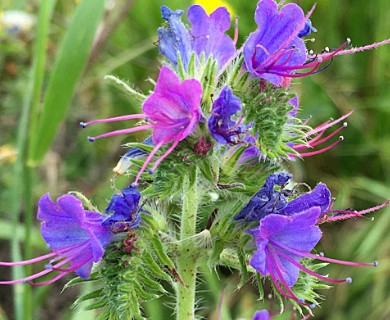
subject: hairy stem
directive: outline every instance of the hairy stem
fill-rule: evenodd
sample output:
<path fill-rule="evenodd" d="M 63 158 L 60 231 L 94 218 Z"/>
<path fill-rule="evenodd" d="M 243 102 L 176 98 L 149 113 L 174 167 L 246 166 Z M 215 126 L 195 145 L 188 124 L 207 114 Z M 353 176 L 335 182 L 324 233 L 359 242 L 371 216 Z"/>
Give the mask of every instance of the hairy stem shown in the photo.
<path fill-rule="evenodd" d="M 198 259 L 197 254 L 193 251 L 194 247 L 191 241 L 182 241 L 184 240 L 194 235 L 196 231 L 196 224 L 198 204 L 197 181 L 196 169 L 185 178 L 183 185 L 183 203 L 181 219 L 180 239 L 183 243 L 178 250 L 177 259 L 177 264 L 178 272 L 184 282 L 185 286 L 178 284 L 176 290 L 176 304 L 177 320 L 191 320 L 195 318 L 195 300 L 196 278 Z"/>

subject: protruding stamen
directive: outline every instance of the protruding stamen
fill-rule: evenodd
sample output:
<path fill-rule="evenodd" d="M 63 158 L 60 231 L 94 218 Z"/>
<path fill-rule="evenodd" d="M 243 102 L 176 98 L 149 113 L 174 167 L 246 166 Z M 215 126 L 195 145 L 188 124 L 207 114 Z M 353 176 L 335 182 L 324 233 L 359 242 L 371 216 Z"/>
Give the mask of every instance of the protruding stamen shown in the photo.
<path fill-rule="evenodd" d="M 301 270 L 308 274 L 309 274 L 317 278 L 328 282 L 335 283 L 341 283 L 346 282 L 346 279 L 336 279 L 327 277 L 317 273 L 305 267 L 301 264 L 290 257 L 289 255 L 282 252 L 278 252 L 279 256 L 280 255 L 288 261 L 293 264 Z"/>
<path fill-rule="evenodd" d="M 92 142 L 93 142 L 97 139 L 124 134 L 132 133 L 135 132 L 149 129 L 153 128 L 153 125 L 151 124 L 147 124 L 149 125 L 145 125 L 127 129 L 118 130 L 106 133 L 106 134 L 99 135 L 94 137 L 88 137 L 88 140 Z"/>
<path fill-rule="evenodd" d="M 131 114 L 133 115 L 128 115 L 110 118 L 104 119 L 100 119 L 94 120 L 87 122 L 80 122 L 80 126 L 84 128 L 85 128 L 90 125 L 100 123 L 104 123 L 122 121 L 136 119 L 140 119 L 145 118 L 145 115 L 143 114 Z"/>
<path fill-rule="evenodd" d="M 374 266 L 376 262 L 372 263 L 363 263 L 348 261 L 341 260 L 329 258 L 316 254 L 314 254 L 291 248 L 279 242 L 276 242 L 272 240 L 270 240 L 270 244 L 271 243 L 275 246 L 285 250 L 285 251 L 298 255 L 302 257 L 311 258 L 323 261 L 328 262 L 339 264 L 352 266 L 367 267 Z"/>
<path fill-rule="evenodd" d="M 33 259 L 16 262 L 4 262 L 0 261 L 0 266 L 21 266 L 35 263 L 36 262 L 42 261 L 57 255 L 57 253 L 56 252 L 52 252 L 50 253 Z"/>
<path fill-rule="evenodd" d="M 374 212 L 389 205 L 390 201 L 390 200 L 387 200 L 387 201 L 375 207 L 360 211 L 340 210 L 330 210 L 324 213 L 327 214 L 336 214 L 333 216 L 328 216 L 326 217 L 326 221 L 336 221 L 348 219 L 354 217 L 359 217 L 368 213 Z"/>
<path fill-rule="evenodd" d="M 344 137 L 342 136 L 340 136 L 339 139 L 327 147 L 324 148 L 316 151 L 305 153 L 300 153 L 300 157 L 305 157 L 317 155 L 325 152 L 333 148 L 342 141 L 344 140 Z"/>
<path fill-rule="evenodd" d="M 351 277 L 347 277 L 345 280 L 346 283 L 352 283 L 352 278 Z"/>

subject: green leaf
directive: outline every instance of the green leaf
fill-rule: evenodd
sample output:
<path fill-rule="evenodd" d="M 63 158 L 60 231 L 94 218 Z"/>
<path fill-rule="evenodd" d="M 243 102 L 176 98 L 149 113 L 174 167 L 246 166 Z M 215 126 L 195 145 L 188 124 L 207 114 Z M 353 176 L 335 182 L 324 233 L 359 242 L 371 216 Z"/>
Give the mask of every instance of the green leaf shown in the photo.
<path fill-rule="evenodd" d="M 37 131 L 33 133 L 32 142 L 29 159 L 29 165 L 35 165 L 41 161 L 51 144 L 55 136 L 59 126 L 66 113 L 75 89 L 77 82 L 81 75 L 87 62 L 97 27 L 103 15 L 105 0 L 82 0 L 78 6 L 74 15 L 71 23 L 62 41 L 57 54 L 57 58 L 51 75 L 49 81 L 37 127 Z"/>

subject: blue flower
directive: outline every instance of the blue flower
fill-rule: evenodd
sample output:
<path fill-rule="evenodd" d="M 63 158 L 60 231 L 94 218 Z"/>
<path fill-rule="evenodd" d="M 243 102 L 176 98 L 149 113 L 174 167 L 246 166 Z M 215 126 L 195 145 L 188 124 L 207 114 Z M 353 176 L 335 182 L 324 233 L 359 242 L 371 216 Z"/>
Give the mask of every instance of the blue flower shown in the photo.
<path fill-rule="evenodd" d="M 272 0 L 262 0 L 258 4 L 255 14 L 255 20 L 258 26 L 257 30 L 251 34 L 244 45 L 243 51 L 246 65 L 249 72 L 255 76 L 266 80 L 275 85 L 282 85 L 284 77 L 288 76 L 295 70 L 293 66 L 301 66 L 307 61 L 306 48 L 302 39 L 298 37 L 298 33 L 303 27 L 305 23 L 305 17 L 303 11 L 298 5 L 291 3 L 284 6 L 279 10 L 276 2 Z"/>
<path fill-rule="evenodd" d="M 129 186 L 129 187 L 122 189 L 120 194 L 114 194 L 105 212 L 111 215 L 105 219 L 102 223 L 103 226 L 111 226 L 112 232 L 119 232 L 124 231 L 128 228 L 137 228 L 140 224 L 141 220 L 140 215 L 140 210 L 139 203 L 141 196 L 139 192 L 136 187 Z"/>
<path fill-rule="evenodd" d="M 208 16 L 204 8 L 199 5 L 194 5 L 189 8 L 188 15 L 188 19 L 192 25 L 190 32 L 193 38 L 192 43 L 191 41 L 192 50 L 200 57 L 203 52 L 205 55 L 206 59 L 211 56 L 218 61 L 219 65 L 223 65 L 232 58 L 236 50 L 233 40 L 227 35 L 225 33 L 230 27 L 231 21 L 229 11 L 224 7 L 220 7 L 218 8 Z"/>
<path fill-rule="evenodd" d="M 221 91 L 219 96 L 213 103 L 211 115 L 208 121 L 208 127 L 214 139 L 218 142 L 222 144 L 236 144 L 238 136 L 242 131 L 242 127 L 237 123 L 231 119 L 237 112 L 241 110 L 241 101 L 238 97 L 233 94 L 232 90 L 225 86 Z"/>
<path fill-rule="evenodd" d="M 166 6 L 162 6 L 161 11 L 163 19 L 168 20 L 169 28 L 158 28 L 158 35 L 159 39 L 158 44 L 159 52 L 165 55 L 176 67 L 178 62 L 178 54 L 179 52 L 184 65 L 187 66 L 188 64 L 191 52 L 191 41 L 190 34 L 184 25 L 181 21 L 181 17 L 184 11 L 180 10 L 173 11 Z"/>
<path fill-rule="evenodd" d="M 168 21 L 168 28 L 158 28 L 158 33 L 159 39 L 158 44 L 160 53 L 165 55 L 172 64 L 177 66 L 178 62 L 178 53 L 179 53 L 185 69 L 187 67 L 191 56 L 194 51 L 198 59 L 204 52 L 206 60 L 211 56 L 218 61 L 218 65 L 223 65 L 234 55 L 236 50 L 234 41 L 225 33 L 230 27 L 230 15 L 226 8 L 222 7 L 218 8 L 208 16 L 203 7 L 196 5 L 192 5 L 188 12 L 188 19 L 192 25 L 192 29 L 188 30 L 181 21 L 182 10 L 173 11 L 165 6 L 161 7 L 162 18 Z"/>
<path fill-rule="evenodd" d="M 268 176 L 265 183 L 256 194 L 252 197 L 248 203 L 234 218 L 234 220 L 256 221 L 260 220 L 269 214 L 281 214 L 288 204 L 288 200 L 285 195 L 281 192 L 274 189 L 275 185 L 282 186 L 286 184 L 290 180 L 292 176 L 286 173 L 278 173 L 276 174 L 272 174 Z"/>
<path fill-rule="evenodd" d="M 326 221 L 334 221 L 361 215 L 377 210 L 388 204 L 389 201 L 377 207 L 359 212 L 336 210 L 331 210 L 331 193 L 324 183 L 320 183 L 310 192 L 301 195 L 289 201 L 291 190 L 274 190 L 275 185 L 284 186 L 292 176 L 285 173 L 277 173 L 269 176 L 263 186 L 252 198 L 249 202 L 234 218 L 236 220 L 259 221 L 259 226 L 247 230 L 254 238 L 257 248 L 249 264 L 264 276 L 270 276 L 276 288 L 282 295 L 299 303 L 305 303 L 295 295 L 291 288 L 297 281 L 300 271 L 322 280 L 333 283 L 352 282 L 352 278 L 335 279 L 324 276 L 311 270 L 300 263 L 303 258 L 308 258 L 352 266 L 377 266 L 377 262 L 371 263 L 363 263 L 338 260 L 311 253 L 323 234 L 317 224 Z"/>
<path fill-rule="evenodd" d="M 47 193 L 41 197 L 38 206 L 38 212 L 37 216 L 41 223 L 41 234 L 51 251 L 51 253 L 27 261 L 13 262 L 0 262 L 1 266 L 13 266 L 26 265 L 45 260 L 50 259 L 44 270 L 23 279 L 8 281 L 1 281 L 0 284 L 13 284 L 27 282 L 35 286 L 39 286 L 52 283 L 63 277 L 70 272 L 74 272 L 80 277 L 85 279 L 89 278 L 93 264 L 101 260 L 104 254 L 104 250 L 111 240 L 112 234 L 110 228 L 102 225 L 104 218 L 102 214 L 84 209 L 81 200 L 72 195 L 64 195 L 58 198 L 57 202 L 53 202 Z M 38 283 L 30 282 L 33 280 L 53 272 L 58 272 L 60 273 L 49 280 Z"/>

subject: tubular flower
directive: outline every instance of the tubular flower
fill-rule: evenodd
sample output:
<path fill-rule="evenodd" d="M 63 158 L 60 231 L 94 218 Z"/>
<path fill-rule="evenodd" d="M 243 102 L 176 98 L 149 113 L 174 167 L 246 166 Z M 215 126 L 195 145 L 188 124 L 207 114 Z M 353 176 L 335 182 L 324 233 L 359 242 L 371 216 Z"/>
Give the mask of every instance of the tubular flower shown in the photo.
<path fill-rule="evenodd" d="M 290 180 L 292 176 L 286 173 L 280 173 L 276 174 L 272 174 L 268 176 L 265 183 L 256 194 L 252 197 L 248 203 L 234 218 L 234 220 L 257 221 L 272 213 L 275 214 L 281 213 L 286 206 L 288 201 L 285 195 L 281 192 L 274 190 L 275 185 L 282 186 L 286 184 Z"/>
<path fill-rule="evenodd" d="M 226 85 L 221 91 L 220 95 L 213 103 L 211 115 L 208 121 L 208 127 L 214 139 L 218 142 L 222 144 L 236 144 L 238 136 L 242 131 L 242 126 L 240 126 L 240 119 L 237 123 L 231 119 L 237 112 L 241 110 L 241 100 L 236 96 L 233 93 Z"/>
<path fill-rule="evenodd" d="M 301 212 L 296 212 L 289 216 L 277 214 L 270 214 L 260 220 L 260 225 L 256 228 L 247 230 L 254 238 L 257 249 L 250 261 L 250 265 L 264 276 L 270 276 L 272 281 L 279 292 L 284 296 L 300 303 L 305 303 L 295 295 L 291 288 L 296 282 L 301 271 L 322 280 L 333 283 L 347 282 L 348 283 L 352 282 L 352 278 L 340 279 L 334 279 L 324 276 L 313 271 L 301 264 L 300 260 L 304 258 L 311 258 L 329 262 L 353 266 L 378 266 L 377 262 L 371 263 L 372 264 L 343 261 L 324 257 L 323 255 L 312 254 L 311 252 L 321 238 L 322 234 L 319 228 L 316 224 L 322 213 L 321 207 L 313 207 Z"/>
<path fill-rule="evenodd" d="M 111 226 L 111 230 L 115 233 L 125 231 L 129 228 L 133 229 L 139 227 L 141 220 L 139 203 L 141 196 L 140 192 L 134 187 L 130 186 L 121 190 L 120 194 L 114 194 L 105 212 L 111 215 L 105 219 L 102 223 L 103 226 Z"/>
<path fill-rule="evenodd" d="M 180 10 L 173 11 L 166 6 L 162 6 L 161 9 L 162 18 L 166 20 L 169 24 L 169 28 L 164 28 L 162 27 L 158 28 L 158 44 L 159 52 L 164 55 L 176 66 L 178 62 L 178 53 L 179 53 L 184 65 L 187 66 L 190 58 L 191 48 L 191 41 L 190 34 L 184 25 L 181 21 L 181 17 L 184 11 Z"/>
<path fill-rule="evenodd" d="M 178 143 L 191 134 L 201 117 L 200 102 L 201 102 L 202 88 L 200 82 L 194 79 L 185 80 L 181 82 L 176 74 L 170 69 L 163 66 L 156 84 L 153 94 L 146 99 L 142 108 L 144 113 L 114 118 L 93 121 L 85 123 L 81 123 L 82 128 L 95 123 L 119 121 L 133 119 L 145 119 L 148 124 L 133 128 L 115 131 L 94 137 L 89 137 L 90 141 L 110 136 L 135 132 L 148 129 L 152 129 L 152 139 L 155 146 L 146 159 L 135 180 L 134 185 L 136 185 L 142 173 L 155 155 L 162 146 L 171 142 L 173 143 L 168 149 L 154 164 L 151 171 L 155 170 L 162 160 L 163 160 L 174 150 Z"/>
<path fill-rule="evenodd" d="M 194 37 L 191 43 L 193 51 L 199 56 L 204 52 L 206 59 L 211 56 L 218 61 L 219 65 L 224 65 L 235 53 L 236 49 L 233 40 L 227 35 L 225 33 L 230 27 L 230 15 L 228 11 L 225 7 L 219 7 L 208 16 L 202 6 L 198 5 L 192 5 L 188 12 L 188 19 L 193 26 L 189 33 Z"/>
<path fill-rule="evenodd" d="M 208 16 L 204 9 L 198 5 L 192 5 L 188 12 L 188 19 L 192 25 L 192 29 L 188 30 L 181 21 L 183 11 L 179 10 L 174 11 L 163 5 L 161 9 L 163 19 L 167 20 L 169 27 L 165 28 L 162 27 L 158 29 L 159 40 L 158 44 L 160 53 L 165 55 L 176 67 L 178 63 L 178 54 L 180 54 L 181 59 L 185 68 L 187 68 L 192 52 L 199 58 L 203 52 L 207 60 L 211 56 L 218 61 L 219 65 L 225 64 L 235 53 L 235 42 L 228 36 L 224 33 L 230 28 L 230 15 L 226 8 L 222 7 L 218 8 Z"/>
<path fill-rule="evenodd" d="M 275 85 L 281 85 L 283 81 L 283 77 L 288 75 L 295 69 L 285 71 L 285 68 L 303 65 L 307 59 L 305 43 L 298 37 L 298 33 L 302 30 L 305 24 L 305 17 L 303 11 L 298 5 L 291 3 L 284 6 L 279 10 L 276 2 L 272 0 L 263 0 L 258 3 L 255 15 L 255 20 L 258 26 L 257 30 L 251 34 L 244 45 L 243 51 L 246 65 L 249 72 L 255 76 L 269 81 Z"/>
<path fill-rule="evenodd" d="M 41 197 L 38 206 L 38 212 L 37 216 L 41 223 L 41 234 L 51 251 L 51 253 L 29 260 L 17 262 L 0 262 L 0 266 L 17 266 L 26 265 L 45 260 L 50 259 L 44 270 L 35 274 L 22 279 L 7 281 L 0 281 L 0 284 L 13 284 L 27 282 L 35 286 L 39 286 L 52 283 L 63 277 L 70 272 L 74 272 L 80 277 L 86 279 L 90 276 L 92 265 L 101 260 L 104 254 L 104 249 L 110 241 L 112 234 L 109 228 L 101 225 L 105 217 L 101 213 L 84 210 L 81 200 L 72 195 L 64 195 L 58 198 L 57 202 L 53 202 L 47 193 Z M 36 283 L 32 281 L 52 272 L 59 272 L 59 274 L 44 282 Z"/>
<path fill-rule="evenodd" d="M 352 278 L 340 279 L 333 279 L 314 272 L 300 263 L 300 259 L 307 258 L 317 259 L 327 262 L 353 266 L 377 266 L 378 262 L 370 263 L 362 263 L 345 261 L 328 258 L 322 254 L 318 255 L 310 253 L 323 235 L 317 225 L 326 221 L 334 221 L 357 217 L 380 209 L 389 204 L 390 200 L 375 207 L 362 211 L 340 210 L 332 210 L 332 199 L 330 191 L 325 184 L 320 183 L 311 191 L 303 194 L 291 200 L 287 198 L 292 197 L 293 191 L 282 188 L 291 180 L 291 175 L 284 173 L 278 173 L 269 175 L 261 189 L 257 192 L 243 209 L 235 216 L 233 220 L 258 221 L 260 226 L 247 230 L 254 238 L 257 249 L 249 263 L 263 276 L 270 276 L 277 290 L 284 296 L 298 302 L 303 303 L 293 292 L 290 288 L 296 283 L 300 270 L 319 279 L 334 283 L 345 282 L 351 282 Z M 280 186 L 280 190 L 275 190 L 275 186 Z"/>
<path fill-rule="evenodd" d="M 246 66 L 249 72 L 256 77 L 264 79 L 277 86 L 285 86 L 289 84 L 289 79 L 306 76 L 318 72 L 327 67 L 320 69 L 322 63 L 331 59 L 337 55 L 350 53 L 352 50 L 342 50 L 350 43 L 349 39 L 345 42 L 337 49 L 332 52 L 327 51 L 324 53 L 307 55 L 305 44 L 301 37 L 308 35 L 308 32 L 316 30 L 311 25 L 308 18 L 314 10 L 314 6 L 310 11 L 306 18 L 300 7 L 293 3 L 282 6 L 278 11 L 278 4 L 273 0 L 262 0 L 258 4 L 255 14 L 255 20 L 258 26 L 257 30 L 251 34 L 244 45 L 243 51 Z M 369 49 L 368 47 L 356 48 L 355 51 L 360 51 Z M 301 73 L 296 71 L 307 69 L 308 70 Z M 374 45 L 376 46 L 384 44 L 384 43 Z"/>

